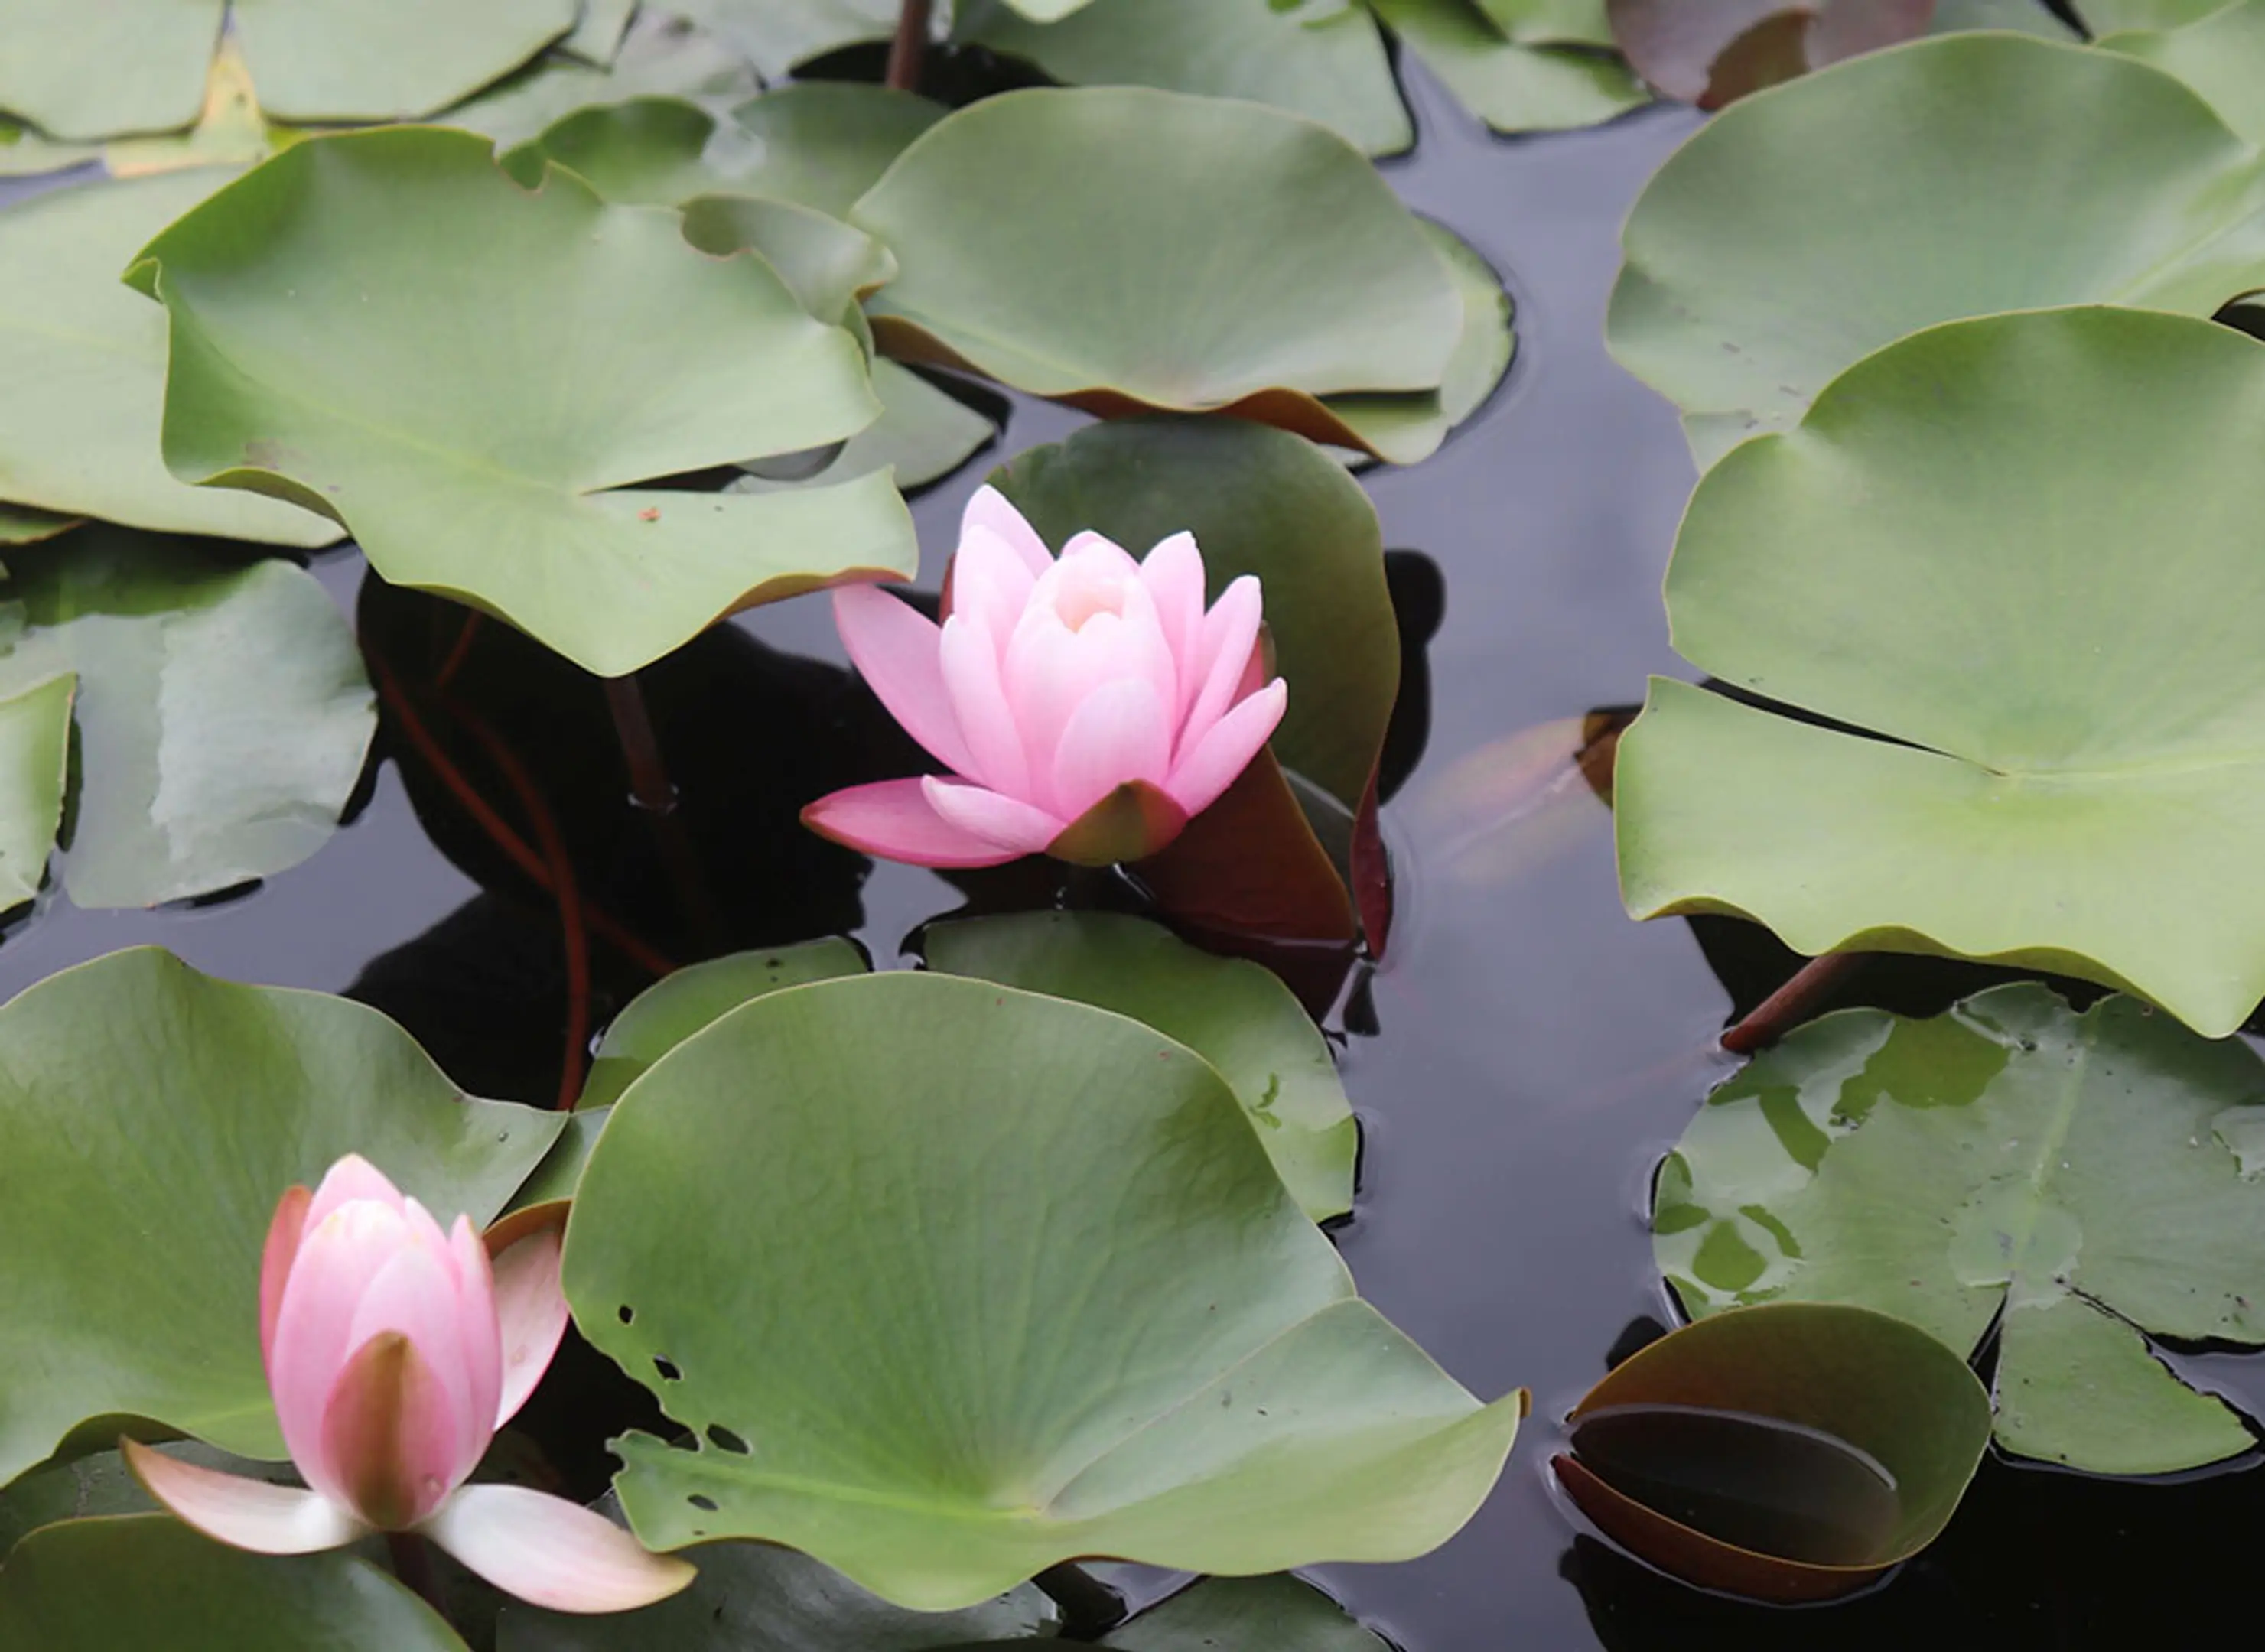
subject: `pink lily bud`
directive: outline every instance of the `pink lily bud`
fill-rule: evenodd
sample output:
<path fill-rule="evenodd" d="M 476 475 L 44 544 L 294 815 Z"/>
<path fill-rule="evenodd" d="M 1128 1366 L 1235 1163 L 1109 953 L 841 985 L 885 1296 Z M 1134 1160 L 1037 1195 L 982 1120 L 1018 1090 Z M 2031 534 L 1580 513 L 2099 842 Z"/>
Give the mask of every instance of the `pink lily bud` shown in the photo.
<path fill-rule="evenodd" d="M 268 1234 L 259 1285 L 262 1357 L 285 1443 L 309 1489 L 275 1486 L 182 1462 L 128 1440 L 121 1447 L 144 1488 L 180 1517 L 218 1540 L 265 1554 L 297 1554 L 339 1546 L 373 1531 L 423 1532 L 496 1586 L 536 1604 L 564 1611 L 612 1612 L 645 1605 L 681 1590 L 695 1574 L 684 1561 L 652 1554 L 598 1513 L 528 1488 L 465 1484 L 499 1428 L 525 1403 L 557 1351 L 569 1317 L 559 1283 L 560 1242 L 555 1226 L 533 1231 L 492 1258 L 466 1217 L 448 1230 L 359 1155 L 337 1161 L 314 1192 L 295 1186 L 283 1196 Z"/>
<path fill-rule="evenodd" d="M 851 659 L 891 715 L 952 773 L 848 787 L 805 808 L 804 822 L 823 835 L 878 857 L 943 868 L 994 865 L 1039 851 L 1086 866 L 1136 860 L 1161 850 L 1242 774 L 1282 719 L 1288 686 L 1266 678 L 1258 641 L 1263 604 L 1257 579 L 1235 579 L 1206 612 L 1205 565 L 1193 536 L 1182 533 L 1162 541 L 1140 561 L 1096 533 L 1076 535 L 1056 560 L 1013 505 L 987 485 L 968 503 L 949 581 L 950 613 L 940 626 L 873 586 L 848 586 L 833 594 L 837 625 Z"/>

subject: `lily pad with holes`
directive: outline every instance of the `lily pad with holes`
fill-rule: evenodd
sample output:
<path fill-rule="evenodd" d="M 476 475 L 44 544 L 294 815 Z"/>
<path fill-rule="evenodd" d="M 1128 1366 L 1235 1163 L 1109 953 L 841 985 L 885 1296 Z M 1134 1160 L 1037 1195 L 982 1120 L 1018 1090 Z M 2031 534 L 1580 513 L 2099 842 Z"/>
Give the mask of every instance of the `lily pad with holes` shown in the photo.
<path fill-rule="evenodd" d="M 358 782 L 375 724 L 374 699 L 350 626 L 317 579 L 288 561 L 229 558 L 197 543 L 96 526 L 56 546 L 12 556 L 0 595 L 17 630 L 0 642 L 0 695 L 76 674 L 77 780 L 64 883 L 80 907 L 142 907 L 214 891 L 280 872 L 310 856 L 329 840 Z"/>
<path fill-rule="evenodd" d="M 1294 4 L 1218 4 L 1216 0 L 1094 0 L 1057 22 L 1033 21 L 1013 0 L 974 0 L 954 11 L 953 36 L 1033 63 L 1056 82 L 1076 85 L 1144 85 L 1169 91 L 1249 99 L 1299 113 L 1330 127 L 1371 156 L 1396 155 L 1411 146 L 1415 136 L 1375 20 L 1359 5 L 1342 6 L 1317 17 Z"/>
<path fill-rule="evenodd" d="M 1680 531 L 1665 591 L 1674 644 L 1685 657 L 1729 684 L 1884 739 L 1864 738 L 1662 679 L 1619 749 L 1615 797 L 1622 894 L 1635 914 L 1722 911 L 1756 918 L 1802 953 L 1866 949 L 1947 954 L 2057 971 L 2140 992 L 2208 1035 L 2231 1031 L 2265 994 L 2265 894 L 2253 871 L 2265 822 L 2265 665 L 2248 641 L 2265 619 L 2265 577 L 2252 525 L 2265 511 L 2265 480 L 2242 457 L 2265 440 L 2265 346 L 2228 327 L 2152 311 L 2082 308 L 1958 322 L 1924 331 L 1866 360 L 1830 385 L 1798 429 L 1744 445 L 1701 480 Z"/>
<path fill-rule="evenodd" d="M 1499 133 L 1566 129 L 1595 126 L 1652 101 L 1650 94 L 1619 58 L 1600 52 L 1517 42 L 1494 25 L 1473 0 L 1367 0 L 1378 17 L 1472 114 Z"/>
<path fill-rule="evenodd" d="M 2100 49 L 2128 55 L 2174 75 L 2205 99 L 2225 124 L 2250 143 L 2265 142 L 2265 0 L 2240 0 L 2181 25 L 2106 33 L 2097 42 Z"/>
<path fill-rule="evenodd" d="M 2106 1474 L 2152 1474 L 2196 1466 L 2250 1450 L 2254 1437 L 2223 1401 L 2185 1386 L 2156 1357 L 2149 1338 L 2265 1344 L 2265 1261 L 2255 1241 L 2265 1219 L 2265 1182 L 2240 1149 L 2265 1088 L 2265 1061 L 2239 1040 L 2206 1041 L 2134 1000 L 2112 995 L 2079 1016 L 2045 986 L 2023 983 L 1986 991 L 1931 1021 L 1909 1021 L 1875 1010 L 1840 1011 L 1800 1030 L 1713 1094 L 1660 1172 L 1653 1220 L 1657 1263 L 1693 1314 L 1766 1299 L 1854 1303 L 1911 1321 L 1963 1354 L 1975 1349 L 1996 1321 L 1996 1437 L 2009 1451 Z"/>
<path fill-rule="evenodd" d="M 182 479 L 283 495 L 346 523 L 382 576 L 495 612 L 595 674 L 617 675 L 649 664 L 732 610 L 842 579 L 910 574 L 917 557 L 908 515 L 885 476 L 763 497 L 629 489 L 629 484 L 828 444 L 859 431 L 878 413 L 855 340 L 808 316 L 778 275 L 756 258 L 714 258 L 685 243 L 674 213 L 604 203 L 572 174 L 556 171 L 531 194 L 495 169 L 486 142 L 467 133 L 406 127 L 302 141 L 231 186 L 149 244 L 130 279 L 169 310 L 172 339 L 164 433 L 165 462 Z"/>
<path fill-rule="evenodd" d="M 367 1562 L 339 1552 L 290 1557 L 256 1555 L 214 1542 L 168 1514 L 69 1521 L 36 1532 L 14 1549 L 0 1576 L 0 1644 L 52 1652 L 114 1652 L 124 1647 L 226 1648 L 234 1652 L 465 1652 L 465 1645 L 441 1617 L 407 1588 Z"/>
<path fill-rule="evenodd" d="M 199 171 L 123 181 L 96 180 L 71 185 L 0 208 L 0 380 L 18 388 L 0 408 L 0 499 L 69 516 L 97 516 L 140 527 L 314 547 L 339 538 L 337 524 L 280 501 L 190 488 L 168 474 L 158 453 L 166 368 L 164 317 L 119 283 L 118 276 L 144 242 L 228 179 L 225 172 Z"/>
<path fill-rule="evenodd" d="M 652 97 L 586 109 L 563 118 L 506 156 L 506 166 L 527 183 L 538 179 L 545 158 L 573 170 L 610 200 L 676 204 L 702 194 L 732 193 L 788 201 L 841 218 L 908 143 L 944 115 L 943 107 L 911 93 L 852 83 L 807 82 L 783 87 L 746 102 L 723 117 L 683 98 Z"/>
<path fill-rule="evenodd" d="M 627 1466 L 615 1482 L 633 1526 L 650 1545 L 747 1536 L 797 1546 L 896 1604 L 932 1611 L 971 1606 L 1069 1556 L 1105 1554 L 1177 1568 L 1248 1574 L 1320 1561 L 1405 1559 L 1442 1543 L 1475 1511 L 1503 1466 L 1524 1396 L 1482 1407 L 1355 1295 L 1344 1263 L 1284 1189 L 1229 1088 L 1201 1057 L 1140 1024 L 1088 1006 L 944 975 L 899 972 L 820 983 L 754 1000 L 676 1048 L 623 1095 L 585 1172 L 567 1236 L 565 1286 L 584 1331 L 699 1437 L 688 1452 L 638 1432 L 614 1443 Z M 710 1430 L 728 1430 L 748 1452 L 716 1445 Z"/>
<path fill-rule="evenodd" d="M 283 1455 L 259 1355 L 258 1282 L 261 1248 L 276 1200 L 294 1183 L 313 1183 L 339 1155 L 359 1151 L 441 1216 L 492 1217 L 559 1132 L 558 1116 L 464 1097 L 399 1027 L 363 1006 L 323 994 L 233 985 L 200 975 L 166 953 L 147 947 L 113 954 L 50 977 L 0 1008 L 0 1037 L 10 1054 L 0 1084 L 0 1128 L 11 1147 L 0 1166 L 0 1251 L 19 1260 L 0 1327 L 0 1484 L 65 1445 L 114 1445 L 121 1425 L 189 1433 L 244 1456 Z"/>
<path fill-rule="evenodd" d="M 931 926 L 925 933 L 924 953 L 929 968 L 1086 1003 L 1133 1018 L 1198 1051 L 1226 1078 L 1286 1186 L 1309 1216 L 1320 1221 L 1351 1212 L 1360 1135 L 1327 1044 L 1293 994 L 1272 972 L 1254 963 L 1210 956 L 1144 920 L 1105 913 L 1041 913 L 969 920 Z"/>
<path fill-rule="evenodd" d="M 234 0 L 232 11 L 226 0 L 112 0 L 95 16 L 78 0 L 14 0 L 9 20 L 9 51 L 0 62 L 0 106 L 58 138 L 85 140 L 185 127 L 196 115 L 227 12 L 266 111 L 281 120 L 335 121 L 405 119 L 441 109 L 513 70 L 577 25 L 579 0 L 407 0 L 375 7 L 348 0 Z"/>
<path fill-rule="evenodd" d="M 881 237 L 898 257 L 899 275 L 870 302 L 876 337 L 891 355 L 972 368 L 1014 387 L 1111 416 L 1147 410 L 1238 412 L 1351 448 L 1372 446 L 1321 398 L 1351 390 L 1437 394 L 1454 360 L 1465 309 L 1446 264 L 1409 214 L 1356 149 L 1322 127 L 1257 105 L 1132 88 L 1016 91 L 958 111 L 914 141 L 853 211 L 853 220 Z"/>
<path fill-rule="evenodd" d="M 781 948 L 734 954 L 681 968 L 637 996 L 605 1030 L 577 1110 L 608 1105 L 661 1056 L 729 1011 L 754 998 L 793 986 L 867 972 L 867 961 L 857 945 L 845 939 L 831 938 Z"/>
<path fill-rule="evenodd" d="M 2005 33 L 1940 36 L 1851 61 L 1731 108 L 1701 129 L 1655 174 L 1622 232 L 1626 262 L 1612 301 L 1606 339 L 1616 359 L 1679 405 L 1702 467 L 1747 436 L 1794 425 L 1828 382 L 1870 352 L 1934 323 L 2003 311 L 2099 302 L 2207 316 L 2237 295 L 2265 287 L 2265 161 L 2190 90 L 2154 67 L 2120 55 Z"/>

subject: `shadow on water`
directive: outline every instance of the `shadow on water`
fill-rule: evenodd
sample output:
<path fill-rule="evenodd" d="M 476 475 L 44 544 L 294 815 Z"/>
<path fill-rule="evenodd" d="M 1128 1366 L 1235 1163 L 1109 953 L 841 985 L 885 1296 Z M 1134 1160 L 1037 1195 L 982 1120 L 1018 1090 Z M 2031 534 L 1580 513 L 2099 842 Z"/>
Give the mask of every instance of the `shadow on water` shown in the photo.
<path fill-rule="evenodd" d="M 1477 1393 L 1533 1386 L 1538 1413 L 1497 1496 L 1455 1542 L 1405 1566 L 1321 1568 L 1323 1583 L 1410 1652 L 1820 1647 L 2074 1648 L 2203 1640 L 2210 1622 L 2250 1620 L 2252 1548 L 2265 1528 L 2265 1479 L 2243 1472 L 2171 1485 L 2112 1485 L 1992 1462 L 1938 1546 L 1856 1601 L 1789 1612 L 1718 1601 L 1665 1581 L 1584 1535 L 1546 1486 L 1548 1427 L 1664 1307 L 1642 1216 L 1651 1169 L 1725 1066 L 1709 1052 L 1715 1032 L 1784 979 L 1791 955 L 1744 925 L 1631 924 L 1618 902 L 1606 811 L 1576 787 L 1553 804 L 1546 853 L 1480 863 L 1448 852 L 1431 804 L 1456 768 L 1522 731 L 1640 700 L 1647 673 L 1690 675 L 1668 650 L 1658 584 L 1693 471 L 1671 410 L 1609 362 L 1600 335 L 1626 207 L 1695 118 L 1657 110 L 1598 131 L 1509 142 L 1489 138 L 1410 66 L 1423 145 L 1386 171 L 1415 207 L 1451 224 L 1509 278 L 1519 306 L 1520 353 L 1510 383 L 1432 462 L 1366 476 L 1390 545 L 1405 630 L 1429 641 L 1387 764 L 1402 786 L 1384 819 L 1402 870 L 1402 918 L 1390 956 L 1344 1008 L 1346 1081 L 1366 1131 L 1362 1204 L 1340 1241 L 1367 1295 Z M 371 637 L 448 761 L 527 833 L 515 789 L 450 699 L 513 750 L 554 815 L 579 892 L 645 954 L 590 937 L 592 1026 L 648 979 L 652 962 L 851 928 L 884 964 L 922 921 L 963 905 L 966 892 L 927 870 L 870 863 L 805 837 L 793 819 L 804 801 L 844 781 L 915 766 L 844 666 L 824 600 L 797 600 L 747 615 L 653 672 L 649 692 L 721 934 L 687 930 L 645 821 L 632 812 L 597 692 L 497 626 L 479 637 L 445 693 L 433 689 L 456 636 L 426 600 L 370 589 L 352 551 L 317 557 L 315 571 Z M 319 856 L 235 900 L 158 913 L 79 913 L 57 893 L 0 944 L 0 991 L 11 993 L 72 962 L 148 941 L 231 978 L 354 993 L 403 1019 L 473 1089 L 543 1100 L 557 1087 L 564 973 L 557 903 L 441 778 L 392 704 L 367 806 Z M 1984 979 L 1947 965 L 1894 964 L 1856 977 L 1849 998 L 1926 1012 Z M 916 501 L 930 588 L 979 464 Z M 1066 435 L 1080 417 L 1016 398 L 1001 455 Z M 2179 1360 L 2212 1386 L 2265 1394 L 2254 1358 L 2208 1352 Z M 580 1485 L 603 1473 L 588 1453 L 561 1466 Z"/>

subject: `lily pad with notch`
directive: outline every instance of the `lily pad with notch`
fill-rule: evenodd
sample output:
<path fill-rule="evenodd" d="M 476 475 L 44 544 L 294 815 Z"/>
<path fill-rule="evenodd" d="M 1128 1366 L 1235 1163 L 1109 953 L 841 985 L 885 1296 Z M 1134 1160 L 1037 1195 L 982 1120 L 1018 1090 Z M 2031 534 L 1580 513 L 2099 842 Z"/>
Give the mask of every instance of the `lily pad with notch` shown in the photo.
<path fill-rule="evenodd" d="M 1988 314 L 2094 302 L 2204 315 L 2265 283 L 2265 156 L 2234 135 L 2201 98 L 2166 73 L 2130 57 L 2025 35 L 1981 32 L 1935 37 L 1852 60 L 1732 107 L 1699 130 L 1654 176 L 1623 229 L 1625 262 L 1608 313 L 1607 343 L 1616 359 L 1679 406 L 1702 469 L 1747 436 L 1793 426 L 1830 380 L 1873 351 L 1934 324 Z"/>
<path fill-rule="evenodd" d="M 1757 919 L 1802 954 L 1868 950 L 1943 954 L 2068 974 L 2143 993 L 2206 1034 L 2230 1032 L 2265 995 L 2265 893 L 2253 870 L 2265 819 L 2265 666 L 2247 639 L 2265 620 L 2265 576 L 2248 524 L 2265 511 L 2265 477 L 2240 460 L 2265 438 L 2265 346 L 2232 329 L 2173 314 L 2078 307 L 1943 324 L 1876 353 L 1832 382 L 1796 430 L 1750 441 L 1703 477 L 1685 518 L 1665 586 L 1676 649 L 1737 691 L 1780 702 L 1824 724 L 1663 679 L 1619 746 L 1615 806 L 1623 898 L 1635 915 L 1713 912 Z"/>
<path fill-rule="evenodd" d="M 1864 1306 L 1912 1321 L 1963 1356 L 1995 1331 L 1996 1437 L 2009 1451 L 2099 1473 L 2156 1474 L 2216 1462 L 2254 1448 L 2253 1432 L 2222 1401 L 2189 1387 L 2161 1362 L 2155 1342 L 2265 1346 L 2265 1260 L 2255 1243 L 2265 1206 L 2254 1151 L 2265 1061 L 2239 1040 L 2205 1040 L 2131 998 L 2110 995 L 2079 1015 L 2045 986 L 2021 982 L 1980 993 L 1940 1017 L 1913 1022 L 1875 1010 L 1841 1010 L 1797 1030 L 1713 1094 L 1659 1173 L 1653 1220 L 1657 1260 L 1686 1309 L 1698 1316 L 1759 1301 L 1829 1301 Z"/>
<path fill-rule="evenodd" d="M 831 443 L 856 433 L 878 414 L 855 340 L 812 318 L 770 266 L 754 258 L 711 258 L 683 241 L 674 213 L 606 204 L 573 174 L 555 171 L 530 194 L 499 171 L 481 138 L 441 128 L 399 127 L 306 140 L 292 146 L 174 224 L 144 250 L 129 279 L 170 311 L 172 343 L 164 428 L 165 462 L 183 479 L 288 497 L 349 526 L 379 573 L 497 613 L 597 675 L 618 675 L 652 662 L 730 611 L 841 580 L 911 573 L 917 555 L 908 515 L 885 476 L 766 496 L 696 493 L 629 484 Z"/>
<path fill-rule="evenodd" d="M 1435 1547 L 1468 1520 L 1500 1473 L 1525 1398 L 1482 1406 L 1356 1295 L 1342 1261 L 1285 1190 L 1229 1088 L 1198 1054 L 1126 1018 L 1083 1005 L 934 973 L 899 972 L 811 985 L 754 1000 L 674 1049 L 624 1093 L 585 1171 L 567 1236 L 564 1278 L 578 1324 L 700 1442 L 688 1452 L 639 1433 L 619 1439 L 621 1501 L 641 1538 L 662 1547 L 740 1536 L 795 1546 L 896 1604 L 932 1611 L 972 1606 L 1065 1559 L 1096 1554 L 1240 1575 L 1323 1561 L 1403 1559 Z M 712 1447 L 709 1430 L 729 1430 L 750 1452 Z"/>
<path fill-rule="evenodd" d="M 1445 261 L 1361 153 L 1325 127 L 1263 106 L 1134 87 L 1010 91 L 956 112 L 914 140 L 851 214 L 896 252 L 899 274 L 870 304 L 876 338 L 887 354 L 973 370 L 1016 388 L 1111 417 L 1145 411 L 1231 412 L 1365 451 L 1375 448 L 1326 403 L 1331 394 L 1357 391 L 1437 395 L 1454 358 L 1466 310 Z"/>
<path fill-rule="evenodd" d="M 1477 0 L 1366 0 L 1372 10 L 1465 108 L 1495 131 L 1504 133 L 1578 128 L 1599 125 L 1651 102 L 1651 94 L 1616 55 L 1584 47 L 1513 40 L 1481 9 Z"/>
<path fill-rule="evenodd" d="M 1859 1306 L 1791 1301 L 1722 1313 L 1669 1333 L 1615 1367 L 1569 1415 L 1570 1449 L 1552 1460 L 1558 1483 L 1604 1533 L 1655 1566 L 1702 1586 L 1779 1603 L 1824 1600 L 1862 1587 L 1926 1546 L 1948 1524 L 1991 1438 L 1990 1397 L 1958 1354 L 1908 1321 Z"/>

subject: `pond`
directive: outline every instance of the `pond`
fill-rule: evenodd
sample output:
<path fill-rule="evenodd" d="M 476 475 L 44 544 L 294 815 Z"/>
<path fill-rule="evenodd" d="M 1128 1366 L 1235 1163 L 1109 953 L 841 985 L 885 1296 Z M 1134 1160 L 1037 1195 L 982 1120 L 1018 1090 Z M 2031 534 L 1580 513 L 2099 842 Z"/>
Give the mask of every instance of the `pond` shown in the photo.
<path fill-rule="evenodd" d="M 1604 1539 L 1550 1476 L 1569 1415 L 1603 1375 L 1684 1317 L 1654 1255 L 1654 1180 L 1705 1097 L 1739 1069 L 1716 1040 L 1803 962 L 1762 928 L 1725 916 L 1635 922 L 1623 904 L 1610 809 L 1569 761 L 1578 719 L 1642 705 L 1650 676 L 1698 677 L 1671 646 L 1660 586 L 1699 473 L 1673 405 L 1613 361 L 1604 344 L 1624 221 L 1650 179 L 1707 117 L 1662 103 L 1585 131 L 1495 136 L 1417 62 L 1401 64 L 1417 142 L 1379 169 L 1406 205 L 1453 229 L 1497 273 L 1515 302 L 1517 358 L 1494 395 L 1423 462 L 1358 473 L 1380 518 L 1406 656 L 1381 817 L 1397 906 L 1385 957 L 1290 979 L 1318 999 L 1361 1137 L 1356 1206 L 1327 1230 L 1368 1302 L 1482 1400 L 1528 1387 L 1533 1404 L 1503 1476 L 1467 1526 L 1421 1559 L 1301 1571 L 1402 1652 L 1548 1648 L 1982 1646 L 2046 1648 L 2216 1641 L 2248 1619 L 2247 1551 L 2265 1524 L 2256 1450 L 2189 1471 L 2114 1478 L 2051 1468 L 1992 1446 L 1940 1539 L 1859 1595 L 1824 1606 L 1766 1607 L 1676 1583 Z M 462 733 L 423 724 L 386 684 L 458 653 L 466 693 L 552 791 L 587 903 L 675 958 L 851 935 L 879 970 L 916 962 L 922 927 L 962 909 L 1130 903 L 1104 879 L 939 870 L 846 855 L 804 836 L 796 812 L 824 790 L 914 766 L 855 678 L 823 594 L 754 607 L 642 674 L 682 802 L 659 822 L 623 798 L 602 703 L 493 621 L 475 633 L 435 600 L 387 587 L 352 544 L 303 553 L 319 586 L 359 630 L 386 709 L 344 827 L 300 864 L 206 896 L 145 910 L 78 906 L 56 878 L 0 942 L 0 998 L 123 948 L 154 944 L 221 979 L 346 995 L 397 1019 L 469 1092 L 548 1108 L 562 1087 L 560 1039 L 590 1045 L 650 977 L 597 939 L 579 994 L 560 955 L 558 909 L 450 795 L 429 746 L 508 790 L 508 757 L 481 772 Z M 667 1426 L 652 1401 L 575 1334 L 525 1417 L 570 1492 L 595 1498 L 614 1470 L 604 1435 Z M 993 466 L 1088 426 L 1085 415 L 1020 390 L 979 397 L 1004 417 L 995 444 L 910 500 L 931 594 L 968 502 Z M 1988 986 L 2043 979 L 2084 1007 L 2103 990 L 2067 977 L 1923 957 L 1876 957 L 1803 1013 L 1860 1006 L 1931 1017 Z M 2189 1385 L 2265 1415 L 2265 1359 L 2225 1343 L 2152 1336 L 2146 1346 Z M 714 911 L 681 914 L 668 844 L 681 826 Z M 1137 1608 L 1167 1596 L 1185 1573 L 1096 1566 Z M 1783 1473 L 1852 1475 L 1877 1501 L 1877 1463 L 1846 1446 L 1832 1465 Z M 1784 1443 L 1718 1445 L 1744 1471 Z M 1336 1643 L 1254 1640 L 1243 1652 Z"/>

